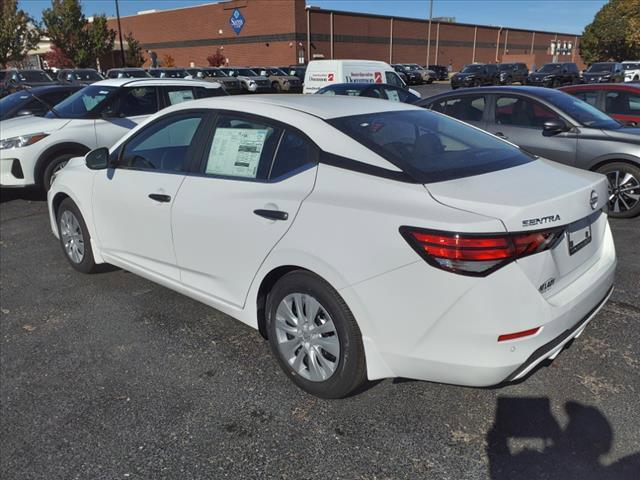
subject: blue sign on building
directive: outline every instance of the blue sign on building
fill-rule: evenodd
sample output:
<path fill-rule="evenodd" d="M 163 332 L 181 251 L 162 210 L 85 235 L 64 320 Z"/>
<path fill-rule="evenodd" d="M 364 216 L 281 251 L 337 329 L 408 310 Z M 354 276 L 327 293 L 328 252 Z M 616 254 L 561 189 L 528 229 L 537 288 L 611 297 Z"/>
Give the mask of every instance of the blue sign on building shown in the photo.
<path fill-rule="evenodd" d="M 245 19 L 239 9 L 235 8 L 233 11 L 231 16 L 229 20 L 230 25 L 235 32 L 235 33 L 239 35 L 245 23 Z"/>

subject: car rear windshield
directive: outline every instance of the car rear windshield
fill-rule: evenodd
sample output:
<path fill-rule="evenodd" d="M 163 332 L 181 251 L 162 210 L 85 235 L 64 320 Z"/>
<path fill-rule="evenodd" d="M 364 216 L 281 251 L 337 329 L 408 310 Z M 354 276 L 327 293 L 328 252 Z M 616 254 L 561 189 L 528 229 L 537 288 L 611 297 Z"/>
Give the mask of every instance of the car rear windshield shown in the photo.
<path fill-rule="evenodd" d="M 625 63 L 624 65 L 623 63 L 623 68 L 626 70 L 631 70 L 640 69 L 640 63 Z"/>
<path fill-rule="evenodd" d="M 381 156 L 404 171 L 415 180 L 421 183 L 431 183 L 478 175 L 517 166 L 533 161 L 534 157 L 524 153 L 519 149 L 486 133 L 446 116 L 425 110 L 405 110 L 407 111 L 385 112 L 345 117 L 329 120 L 330 124 Z"/>
<path fill-rule="evenodd" d="M 593 63 L 587 70 L 587 72 L 610 72 L 613 70 L 614 64 L 610 63 Z"/>
<path fill-rule="evenodd" d="M 124 70 L 120 71 L 117 71 L 117 74 L 118 78 L 147 78 L 150 76 L 146 71 L 142 70 Z"/>
<path fill-rule="evenodd" d="M 103 79 L 103 78 L 97 71 L 93 70 L 80 70 L 73 72 L 73 77 L 77 80 L 95 81 L 99 81 Z"/>

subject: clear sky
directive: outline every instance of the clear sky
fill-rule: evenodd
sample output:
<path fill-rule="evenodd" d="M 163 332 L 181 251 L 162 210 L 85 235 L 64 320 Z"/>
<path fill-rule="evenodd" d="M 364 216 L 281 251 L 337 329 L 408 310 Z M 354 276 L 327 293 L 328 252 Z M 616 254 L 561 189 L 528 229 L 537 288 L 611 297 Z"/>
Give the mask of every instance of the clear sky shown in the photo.
<path fill-rule="evenodd" d="M 606 0 L 433 0 L 433 15 L 455 17 L 457 22 L 496 25 L 580 34 Z M 420 18 L 427 18 L 429 13 L 429 0 L 307 0 L 307 4 L 329 9 Z M 141 10 L 156 9 L 167 9 L 215 2 L 207 0 L 119 0 L 121 15 L 132 15 Z M 95 13 L 104 13 L 110 16 L 115 16 L 115 0 L 82 0 L 85 14 L 89 16 Z M 50 0 L 20 0 L 20 5 L 34 17 L 40 19 L 42 10 L 50 6 Z"/>

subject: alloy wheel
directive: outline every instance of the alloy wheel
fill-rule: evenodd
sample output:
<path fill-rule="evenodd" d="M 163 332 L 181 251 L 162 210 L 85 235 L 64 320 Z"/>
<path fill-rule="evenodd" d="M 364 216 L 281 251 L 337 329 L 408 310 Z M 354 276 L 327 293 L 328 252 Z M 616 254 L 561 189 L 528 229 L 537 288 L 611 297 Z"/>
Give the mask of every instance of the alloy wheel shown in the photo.
<path fill-rule="evenodd" d="M 609 192 L 609 209 L 615 213 L 621 213 L 632 209 L 637 205 L 640 200 L 640 181 L 636 178 L 631 173 L 618 170 L 607 172 Z"/>
<path fill-rule="evenodd" d="M 64 248 L 67 255 L 71 260 L 73 262 L 77 264 L 81 263 L 84 257 L 84 240 L 81 227 L 75 215 L 70 210 L 65 210 L 60 217 L 60 232 Z"/>
<path fill-rule="evenodd" d="M 283 298 L 276 311 L 275 320 L 275 330 L 277 339 L 278 351 L 282 357 L 298 375 L 312 382 L 321 382 L 330 378 L 336 370 L 339 362 L 341 349 L 337 330 L 331 317 L 324 307 L 311 295 L 300 293 L 292 293 Z"/>

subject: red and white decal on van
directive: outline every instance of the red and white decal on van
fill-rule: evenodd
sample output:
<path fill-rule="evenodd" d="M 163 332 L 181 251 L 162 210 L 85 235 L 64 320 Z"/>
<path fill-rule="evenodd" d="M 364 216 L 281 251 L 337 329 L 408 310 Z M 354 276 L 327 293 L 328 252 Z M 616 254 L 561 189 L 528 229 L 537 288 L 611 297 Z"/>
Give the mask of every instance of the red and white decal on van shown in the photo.
<path fill-rule="evenodd" d="M 381 72 L 375 72 L 375 83 L 382 83 L 382 76 Z"/>
<path fill-rule="evenodd" d="M 327 76 L 327 81 L 334 81 L 334 73 L 328 73 Z"/>

